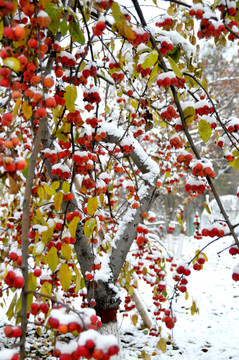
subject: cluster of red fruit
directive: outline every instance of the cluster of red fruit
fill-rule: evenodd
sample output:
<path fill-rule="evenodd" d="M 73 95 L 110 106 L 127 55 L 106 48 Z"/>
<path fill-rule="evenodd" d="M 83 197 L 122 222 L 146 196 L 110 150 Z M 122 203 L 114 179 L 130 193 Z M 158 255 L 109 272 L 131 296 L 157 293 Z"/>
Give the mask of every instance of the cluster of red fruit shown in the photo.
<path fill-rule="evenodd" d="M 196 114 L 201 116 L 203 115 L 207 115 L 214 112 L 214 108 L 213 107 L 211 104 L 209 104 L 207 100 L 200 100 L 194 105 L 196 113 Z"/>
<path fill-rule="evenodd" d="M 52 166 L 52 170 L 51 171 L 52 175 L 58 177 L 60 179 L 67 179 L 71 177 L 71 173 L 68 167 L 68 166 L 59 163 Z"/>
<path fill-rule="evenodd" d="M 136 240 L 137 245 L 140 247 L 148 243 L 149 240 L 147 236 L 149 232 L 148 228 L 144 225 L 143 224 L 139 224 L 136 229 L 136 230 L 139 235 L 137 235 Z"/>
<path fill-rule="evenodd" d="M 101 36 L 106 27 L 106 23 L 103 21 L 99 21 L 95 24 L 96 25 L 92 27 L 93 34 L 96 36 Z"/>
<path fill-rule="evenodd" d="M 144 44 L 148 42 L 150 38 L 150 34 L 138 28 L 136 30 L 136 28 L 133 30 L 134 38 L 128 39 L 129 42 L 135 47 L 136 47 L 142 43 Z"/>
<path fill-rule="evenodd" d="M 14 2 L 10 1 L 6 1 L 2 0 L 0 4 L 0 16 L 2 17 L 7 16 L 14 12 L 15 7 Z"/>
<path fill-rule="evenodd" d="M 144 69 L 141 64 L 138 64 L 136 68 L 137 72 L 140 73 L 142 77 L 146 77 L 150 75 L 151 73 L 151 69 L 149 67 Z"/>
<path fill-rule="evenodd" d="M 221 34 L 222 33 L 226 31 L 226 29 L 224 25 L 221 21 L 213 22 L 211 21 L 213 20 L 203 19 L 202 19 L 200 23 L 200 28 L 197 34 L 199 39 L 206 38 L 215 37 L 219 37 Z"/>
<path fill-rule="evenodd" d="M 183 144 L 179 137 L 177 136 L 179 135 L 175 135 L 173 136 L 172 136 L 169 142 L 171 146 L 175 148 L 176 149 L 182 148 Z"/>
<path fill-rule="evenodd" d="M 9 338 L 14 338 L 21 337 L 22 333 L 22 331 L 20 327 L 18 326 L 6 325 L 4 328 L 4 332 L 6 337 Z"/>
<path fill-rule="evenodd" d="M 24 278 L 13 270 L 9 270 L 7 274 L 4 279 L 4 282 L 10 287 L 14 287 L 12 288 L 18 289 L 23 288 L 25 283 Z"/>
<path fill-rule="evenodd" d="M 216 237 L 220 237 L 224 236 L 225 232 L 224 229 L 226 226 L 226 224 L 225 224 L 219 223 L 221 224 L 209 225 L 202 229 L 202 234 L 203 236 Z"/>
<path fill-rule="evenodd" d="M 166 88 L 170 86 L 175 86 L 178 88 L 184 88 L 185 83 L 185 79 L 184 78 L 180 78 L 175 75 L 174 72 L 169 71 L 169 72 L 162 73 L 158 75 L 157 81 L 157 85 L 160 86 L 162 86 Z"/>
<path fill-rule="evenodd" d="M 79 110 L 76 110 L 74 113 L 70 112 L 67 114 L 66 118 L 68 122 L 76 124 L 82 125 L 83 123 Z"/>
<path fill-rule="evenodd" d="M 128 312 L 134 309 L 135 307 L 135 303 L 132 301 L 130 296 L 128 294 L 126 297 L 125 295 L 124 305 L 125 313 L 123 315 L 124 317 L 128 316 Z"/>
<path fill-rule="evenodd" d="M 203 180 L 205 179 L 200 180 L 196 180 L 192 178 L 191 178 L 189 179 L 188 179 L 186 184 L 185 185 L 185 192 L 188 192 L 189 194 L 193 192 L 198 193 L 196 194 L 202 195 L 206 189 L 207 187 L 206 181 Z"/>
<path fill-rule="evenodd" d="M 169 105 L 166 110 L 162 111 L 160 115 L 162 119 L 167 119 L 165 120 L 170 121 L 174 118 L 180 117 L 179 116 L 175 109 L 172 105 Z"/>
<path fill-rule="evenodd" d="M 232 245 L 229 250 L 229 252 L 232 256 L 233 255 L 239 254 L 239 249 L 237 245 Z"/>
<path fill-rule="evenodd" d="M 179 155 L 177 157 L 177 162 L 180 163 L 184 163 L 185 166 L 189 166 L 190 163 L 193 158 L 193 155 L 185 150 L 183 151 L 181 151 Z"/>
<path fill-rule="evenodd" d="M 193 265 L 193 269 L 197 271 L 198 271 L 202 270 L 203 266 L 203 265 L 205 262 L 207 258 L 206 258 L 205 254 L 201 253 L 199 253 L 199 254 L 195 259 Z"/>
<path fill-rule="evenodd" d="M 117 72 L 115 72 L 111 75 L 113 79 L 116 83 L 120 83 L 124 78 L 124 73 L 121 71 Z"/>
<path fill-rule="evenodd" d="M 54 354 L 57 358 L 58 356 L 60 360 L 77 360 L 83 357 L 87 359 L 106 360 L 110 360 L 111 356 L 116 355 L 119 351 L 119 347 L 116 343 L 116 338 L 111 335 L 102 335 L 92 330 L 88 330 L 83 333 L 81 333 L 77 341 L 78 342 L 71 341 L 67 347 L 65 344 L 56 343 Z"/>
<path fill-rule="evenodd" d="M 237 13 L 237 6 L 235 1 L 232 1 L 220 0 L 218 4 L 218 8 L 223 14 L 223 16 L 224 18 L 227 12 L 230 16 L 235 16 Z"/>
<path fill-rule="evenodd" d="M 164 313 L 164 317 L 162 319 L 163 323 L 164 321 L 166 326 L 168 329 L 173 329 L 177 320 L 176 316 L 172 314 L 171 310 L 166 310 L 165 308 Z"/>
<path fill-rule="evenodd" d="M 86 101 L 90 103 L 91 104 L 95 103 L 99 103 L 101 100 L 100 96 L 99 95 L 99 91 L 97 87 L 93 86 L 92 85 L 90 89 L 87 93 L 86 90 L 83 94 L 84 98 L 83 97 L 83 101 Z"/>
<path fill-rule="evenodd" d="M 155 24 L 156 26 L 161 27 L 170 27 L 172 24 L 172 19 L 168 17 L 161 17 L 163 18 L 159 20 L 161 21 L 157 21 Z"/>
<path fill-rule="evenodd" d="M 30 307 L 30 313 L 35 316 L 39 314 L 41 311 L 43 314 L 47 314 L 49 310 L 49 305 L 45 302 L 32 302 L 31 306 Z"/>
<path fill-rule="evenodd" d="M 168 40 L 163 40 L 165 41 L 161 41 L 160 45 L 159 50 L 162 55 L 166 55 L 167 53 L 173 49 L 173 44 Z"/>
<path fill-rule="evenodd" d="M 192 175 L 197 176 L 204 177 L 208 176 L 209 178 L 213 178 L 215 175 L 215 171 L 214 171 L 211 163 L 207 162 L 205 162 L 205 163 L 200 160 L 198 160 L 194 162 L 192 169 Z"/>

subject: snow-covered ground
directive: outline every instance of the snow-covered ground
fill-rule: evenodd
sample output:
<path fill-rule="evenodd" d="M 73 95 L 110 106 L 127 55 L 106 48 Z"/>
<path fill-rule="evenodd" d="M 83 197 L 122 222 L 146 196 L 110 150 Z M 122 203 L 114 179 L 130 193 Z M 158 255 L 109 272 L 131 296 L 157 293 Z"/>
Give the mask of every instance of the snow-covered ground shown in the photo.
<path fill-rule="evenodd" d="M 121 318 L 119 321 L 122 343 L 124 360 L 135 360 L 140 358 L 147 360 L 164 360 L 171 358 L 178 360 L 218 360 L 239 359 L 239 335 L 238 331 L 239 315 L 239 309 L 238 305 L 239 295 L 238 283 L 234 282 L 231 277 L 233 267 L 238 263 L 238 258 L 230 255 L 227 250 L 221 253 L 219 258 L 217 253 L 232 243 L 230 237 L 217 241 L 205 250 L 208 259 L 202 271 L 192 271 L 192 273 L 188 278 L 189 282 L 188 287 L 189 299 L 185 301 L 185 297 L 183 294 L 179 296 L 174 304 L 174 310 L 177 320 L 173 333 L 162 324 L 162 336 L 167 340 L 167 352 L 163 353 L 155 348 L 160 338 L 147 335 L 147 330 L 143 331 L 139 326 L 134 326 L 129 318 Z M 192 238 L 184 237 L 178 237 L 170 241 L 169 247 L 175 255 L 175 259 L 180 258 L 187 260 L 192 258 L 196 249 L 203 246 L 208 242 L 204 240 L 199 241 Z M 151 289 L 144 284 L 139 286 L 139 290 L 147 306 L 150 302 Z M 8 322 L 2 308 L 0 319 L 0 349 L 6 341 L 3 337 L 3 325 Z M 191 306 L 194 299 L 199 310 L 199 314 L 191 315 Z M 47 357 L 47 359 L 56 359 L 53 357 Z M 172 287 L 174 283 L 172 280 Z"/>
<path fill-rule="evenodd" d="M 209 261 L 204 265 L 204 269 L 198 272 L 193 270 L 189 278 L 188 291 L 190 295 L 187 301 L 183 294 L 179 297 L 174 305 L 174 310 L 177 317 L 177 322 L 173 332 L 173 338 L 170 339 L 172 332 L 165 330 L 164 324 L 162 334 L 168 341 L 167 352 L 164 354 L 151 355 L 155 352 L 155 347 L 159 339 L 155 338 L 148 339 L 148 335 L 143 335 L 142 331 L 136 331 L 135 327 L 129 323 L 129 319 L 124 319 L 121 326 L 124 350 L 124 360 L 136 360 L 143 350 L 154 359 L 165 359 L 172 358 L 176 360 L 182 359 L 185 360 L 216 360 L 239 359 L 239 335 L 238 331 L 239 315 L 239 309 L 238 305 L 239 297 L 239 285 L 232 280 L 232 269 L 238 263 L 238 258 L 231 256 L 227 250 L 221 253 L 219 257 L 216 253 L 231 244 L 231 239 L 227 238 L 219 241 L 213 244 L 205 250 Z M 205 245 L 207 240 L 198 241 L 192 238 L 185 237 L 180 245 L 178 238 L 174 240 L 174 244 L 175 252 L 186 260 L 191 259 L 196 249 Z M 199 314 L 191 315 L 191 306 L 194 299 L 199 310 Z M 142 295 L 145 289 L 140 289 Z"/>

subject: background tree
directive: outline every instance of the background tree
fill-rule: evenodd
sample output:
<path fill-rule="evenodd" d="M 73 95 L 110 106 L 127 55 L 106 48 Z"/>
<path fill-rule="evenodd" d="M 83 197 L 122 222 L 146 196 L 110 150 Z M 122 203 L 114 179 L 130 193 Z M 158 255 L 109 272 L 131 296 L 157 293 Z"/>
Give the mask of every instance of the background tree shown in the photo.
<path fill-rule="evenodd" d="M 215 174 L 211 158 L 216 126 L 222 130 L 220 147 L 226 146 L 231 157 L 225 156 L 230 165 L 238 170 L 238 119 L 234 117 L 228 120 L 220 117 L 216 105 L 208 93 L 205 82 L 201 82 L 201 71 L 197 63 L 194 18 L 201 20 L 197 38 L 215 37 L 217 43 L 238 39 L 237 2 L 217 1 L 210 7 L 202 2 L 195 2 L 192 6 L 176 1 L 171 2 L 164 15 L 155 3 L 154 10 L 160 13 L 149 26 L 137 0 L 132 1 L 132 12 L 114 1 L 62 2 L 20 0 L 1 4 L 1 56 L 0 83 L 2 93 L 1 120 L 2 218 L 2 239 L 1 264 L 2 293 L 7 295 L 9 287 L 15 293 L 8 311 L 9 319 L 16 318 L 17 327 L 6 326 L 4 330 L 7 338 L 20 338 L 20 360 L 31 356 L 26 347 L 26 337 L 29 317 L 44 329 L 53 328 L 57 337 L 62 340 L 64 334 L 71 332 L 75 338 L 68 345 L 56 341 L 54 355 L 62 360 L 77 359 L 82 357 L 107 360 L 119 351 L 115 337 L 102 337 L 95 331 L 102 321 L 105 332 L 116 333 L 116 315 L 120 301 L 118 282 L 128 291 L 129 295 L 136 297 L 137 280 L 132 274 L 138 274 L 154 286 L 153 293 L 156 320 L 162 320 L 170 330 L 174 327 L 176 320 L 173 310 L 173 300 L 176 293 L 185 291 L 191 263 L 195 270 L 201 270 L 206 258 L 201 250 L 188 264 L 172 265 L 176 269 L 174 295 L 169 299 L 164 281 L 166 261 L 172 262 L 172 258 L 162 256 L 162 251 L 149 236 L 148 224 L 154 221 L 156 216 L 148 211 L 159 194 L 176 194 L 182 187 L 192 197 L 197 197 L 210 188 L 225 219 L 202 230 L 202 235 L 219 238 L 230 233 L 234 240 L 231 253 L 237 255 L 239 242 L 218 194 L 213 181 Z M 70 307 L 72 298 L 83 296 L 82 310 Z M 124 262 L 135 239 L 137 249 L 132 253 L 136 263 Z M 5 359 L 19 359 L 16 350 L 4 350 Z M 142 270 L 143 261 L 151 261 L 152 279 L 149 281 L 148 270 Z M 183 229 L 183 211 L 180 207 L 177 214 L 178 221 Z M 233 271 L 233 279 L 238 281 L 238 268 Z M 198 141 L 198 134 L 206 145 L 202 147 Z M 197 238 L 202 236 L 197 229 Z"/>

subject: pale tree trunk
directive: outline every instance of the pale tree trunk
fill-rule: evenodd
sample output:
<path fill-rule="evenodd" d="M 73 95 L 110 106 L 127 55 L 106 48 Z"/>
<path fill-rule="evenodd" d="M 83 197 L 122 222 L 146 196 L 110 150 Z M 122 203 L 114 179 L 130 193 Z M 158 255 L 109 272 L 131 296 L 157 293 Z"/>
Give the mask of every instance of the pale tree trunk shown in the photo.
<path fill-rule="evenodd" d="M 113 321 L 115 322 L 109 322 L 104 324 L 100 327 L 98 331 L 102 334 L 107 335 L 113 335 L 117 338 L 120 349 L 119 353 L 115 355 L 110 358 L 112 360 L 124 360 L 121 346 L 119 330 L 117 321 Z"/>

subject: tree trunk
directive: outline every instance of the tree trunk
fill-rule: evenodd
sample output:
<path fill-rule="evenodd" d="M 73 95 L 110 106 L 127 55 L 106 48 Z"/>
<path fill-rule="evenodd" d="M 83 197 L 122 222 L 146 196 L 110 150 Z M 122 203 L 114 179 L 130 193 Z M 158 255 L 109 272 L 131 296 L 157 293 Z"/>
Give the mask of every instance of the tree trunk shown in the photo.
<path fill-rule="evenodd" d="M 110 358 L 112 360 L 124 360 L 122 351 L 121 347 L 119 330 L 117 321 L 113 321 L 113 322 L 104 323 L 99 329 L 99 331 L 101 334 L 108 335 L 113 335 L 117 338 L 120 349 L 119 353 L 115 355 Z"/>

